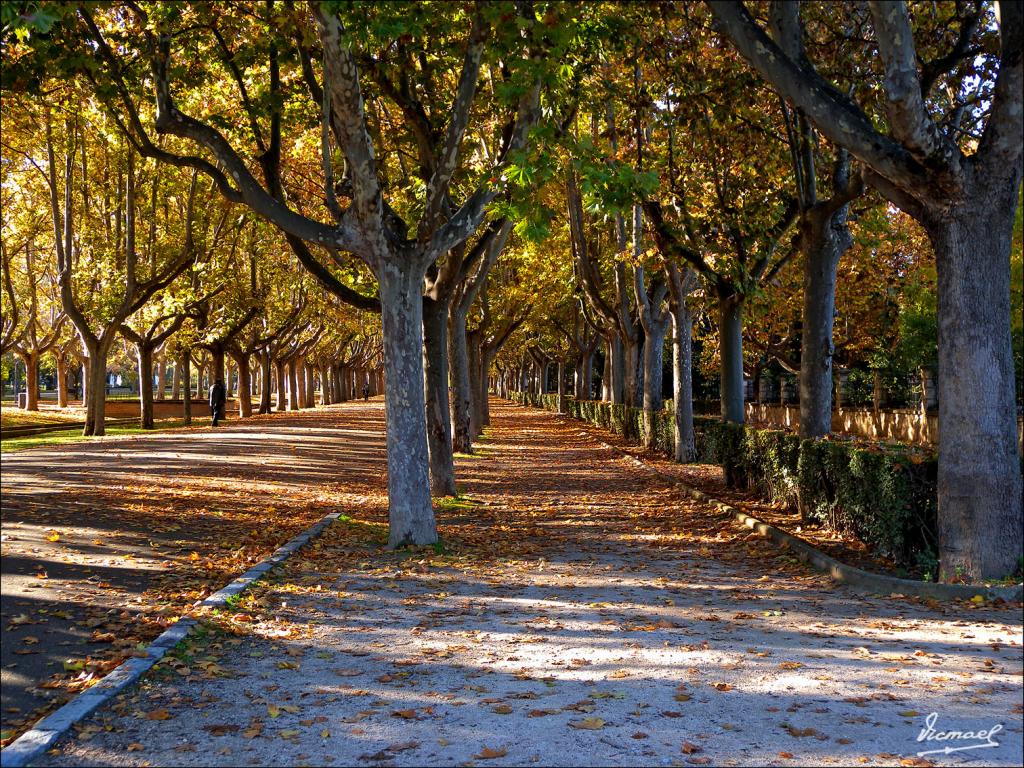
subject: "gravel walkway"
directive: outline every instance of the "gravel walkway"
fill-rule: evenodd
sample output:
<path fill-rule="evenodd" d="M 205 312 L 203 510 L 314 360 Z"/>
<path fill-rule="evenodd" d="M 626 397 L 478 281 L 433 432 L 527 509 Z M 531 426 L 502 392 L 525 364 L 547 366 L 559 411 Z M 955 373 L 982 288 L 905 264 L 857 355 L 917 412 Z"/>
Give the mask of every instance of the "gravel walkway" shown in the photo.
<path fill-rule="evenodd" d="M 1022 745 L 1022 631 L 1019 606 L 929 605 L 901 599 L 857 596 L 778 554 L 748 531 L 684 499 L 669 486 L 549 414 L 497 404 L 481 456 L 459 461 L 459 476 L 469 500 L 445 506 L 439 517 L 449 554 L 381 552 L 383 510 L 376 503 L 355 509 L 265 586 L 131 693 L 84 725 L 78 735 L 40 765 L 748 765 L 899 765 L 1020 764 Z M 1000 726 L 988 747 L 918 758 L 918 751 L 981 745 L 986 739 L 916 741 L 932 711 L 936 730 L 980 731 Z"/>

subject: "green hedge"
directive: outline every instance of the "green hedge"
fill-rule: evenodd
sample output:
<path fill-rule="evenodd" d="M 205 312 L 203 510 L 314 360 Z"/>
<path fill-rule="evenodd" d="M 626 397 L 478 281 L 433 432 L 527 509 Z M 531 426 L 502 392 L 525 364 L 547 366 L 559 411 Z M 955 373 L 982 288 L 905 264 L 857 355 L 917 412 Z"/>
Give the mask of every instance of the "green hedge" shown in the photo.
<path fill-rule="evenodd" d="M 793 433 L 734 424 L 711 417 L 695 417 L 695 433 L 698 462 L 721 464 L 729 487 L 755 489 L 766 498 L 801 514 L 803 520 L 856 536 L 876 552 L 905 565 L 931 564 L 936 550 L 936 456 L 898 447 L 868 447 L 840 440 L 802 440 Z M 636 444 L 642 432 L 642 410 L 621 405 L 567 398 L 568 415 L 610 430 Z M 672 456 L 674 423 L 671 411 L 656 412 L 657 447 Z M 510 394 L 516 402 L 557 411 L 557 395 Z"/>

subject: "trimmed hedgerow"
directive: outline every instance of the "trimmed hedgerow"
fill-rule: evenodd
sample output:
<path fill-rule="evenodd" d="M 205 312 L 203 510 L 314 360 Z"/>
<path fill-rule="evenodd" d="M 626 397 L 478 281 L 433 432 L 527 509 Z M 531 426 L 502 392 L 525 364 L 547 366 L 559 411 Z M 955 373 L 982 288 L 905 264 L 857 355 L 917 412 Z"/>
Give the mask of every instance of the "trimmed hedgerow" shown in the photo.
<path fill-rule="evenodd" d="M 698 461 L 721 464 L 729 487 L 757 489 L 766 498 L 800 512 L 803 520 L 857 536 L 877 553 L 909 566 L 932 560 L 936 549 L 936 457 L 898 446 L 868 447 L 839 440 L 803 440 L 791 433 L 730 423 L 711 417 L 695 417 L 695 435 Z M 641 441 L 643 410 L 597 401 L 579 401 L 567 398 L 568 415 L 608 429 L 634 443 Z M 670 455 L 674 454 L 674 415 L 668 410 L 655 413 L 656 447 Z M 557 396 L 512 393 L 513 401 L 557 411 Z"/>
<path fill-rule="evenodd" d="M 936 504 L 937 459 L 933 456 L 918 455 L 892 448 L 883 450 L 830 440 L 805 440 L 801 442 L 798 470 L 799 484 L 799 508 L 804 519 L 831 527 L 835 530 L 851 533 L 881 554 L 904 564 L 924 560 L 936 550 L 937 509 Z"/>

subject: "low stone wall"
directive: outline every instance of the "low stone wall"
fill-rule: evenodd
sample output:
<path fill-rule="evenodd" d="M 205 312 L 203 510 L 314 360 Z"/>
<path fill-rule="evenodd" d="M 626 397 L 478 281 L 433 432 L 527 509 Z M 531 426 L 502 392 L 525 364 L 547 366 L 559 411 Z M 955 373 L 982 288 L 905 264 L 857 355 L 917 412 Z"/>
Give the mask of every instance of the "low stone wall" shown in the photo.
<path fill-rule="evenodd" d="M 140 405 L 138 400 L 108 400 L 105 409 L 105 417 L 110 418 L 128 418 L 140 416 Z M 183 418 L 183 400 L 154 400 L 153 407 L 154 420 L 164 419 Z M 192 403 L 192 414 L 194 418 L 210 417 L 210 410 L 206 401 L 194 399 Z M 229 418 L 237 413 L 238 405 L 236 399 L 227 399 L 225 412 Z"/>
<path fill-rule="evenodd" d="M 840 408 L 832 412 L 832 432 L 852 435 L 872 440 L 886 440 L 923 445 L 936 446 L 938 442 L 938 418 L 936 413 L 930 413 L 924 416 L 918 411 L 906 409 L 882 410 Z M 746 403 L 746 417 L 749 422 L 769 424 L 797 431 L 799 427 L 799 406 L 787 405 Z M 1024 453 L 1024 421 L 1018 420 L 1018 448 Z"/>

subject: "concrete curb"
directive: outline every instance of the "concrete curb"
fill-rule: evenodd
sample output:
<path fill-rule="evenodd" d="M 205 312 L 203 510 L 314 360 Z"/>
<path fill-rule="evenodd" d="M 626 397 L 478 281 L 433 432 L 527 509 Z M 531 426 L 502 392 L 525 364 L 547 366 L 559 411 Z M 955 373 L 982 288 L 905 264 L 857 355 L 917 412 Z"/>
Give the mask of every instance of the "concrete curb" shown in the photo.
<path fill-rule="evenodd" d="M 674 484 L 690 497 L 730 514 L 739 522 L 783 548 L 792 551 L 797 558 L 824 572 L 833 580 L 866 593 L 884 595 L 896 594 L 944 601 L 955 600 L 969 600 L 978 596 L 991 600 L 1000 599 L 1012 602 L 1024 600 L 1024 585 L 996 587 L 926 582 L 876 574 L 843 563 L 821 552 L 805 541 L 718 500 L 668 474 L 653 468 L 631 454 L 602 440 L 585 429 L 584 433 L 604 447 L 613 450 L 639 466 Z M 560 414 L 542 409 L 535 409 L 582 424 L 588 423 L 565 414 Z"/>
<path fill-rule="evenodd" d="M 147 672 L 172 648 L 182 641 L 197 624 L 193 618 L 181 618 L 149 644 L 143 656 L 133 657 L 120 664 L 97 683 L 73 698 L 69 702 L 40 720 L 30 729 L 0 752 L 0 765 L 4 768 L 20 768 L 47 751 L 76 724 L 110 701 L 123 690 L 136 682 Z M 230 599 L 242 593 L 272 569 L 320 534 L 339 517 L 340 513 L 331 513 L 309 528 L 299 534 L 221 589 L 193 605 L 193 610 L 199 608 L 225 608 Z"/>

